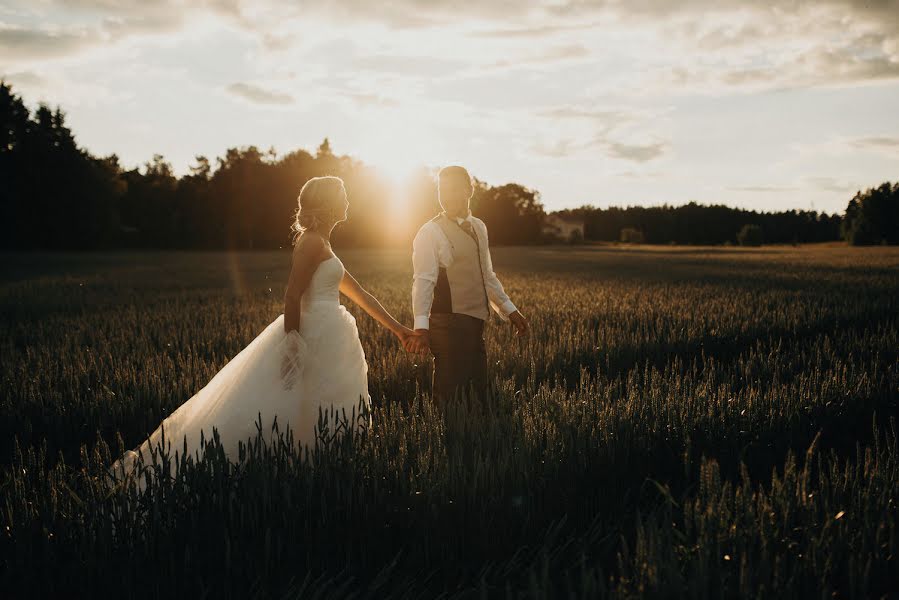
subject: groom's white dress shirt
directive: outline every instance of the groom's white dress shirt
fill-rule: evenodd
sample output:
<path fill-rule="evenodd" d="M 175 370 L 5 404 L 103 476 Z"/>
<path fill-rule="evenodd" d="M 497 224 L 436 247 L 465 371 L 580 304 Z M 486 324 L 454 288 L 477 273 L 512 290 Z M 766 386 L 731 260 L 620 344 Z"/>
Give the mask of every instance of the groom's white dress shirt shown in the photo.
<path fill-rule="evenodd" d="M 428 329 L 430 311 L 434 296 L 434 291 L 440 268 L 450 266 L 453 260 L 452 249 L 449 241 L 437 222 L 429 221 L 422 226 L 413 240 L 413 255 L 412 259 L 414 272 L 412 289 L 414 324 L 414 329 Z M 482 254 L 485 260 L 480 264 L 490 306 L 504 321 L 508 321 L 508 315 L 517 310 L 505 292 L 493 269 L 489 246 L 486 226 L 483 221 L 473 216 L 469 211 L 467 218 L 455 218 L 456 222 L 460 224 L 467 219 L 472 225 L 473 231 L 477 234 Z"/>

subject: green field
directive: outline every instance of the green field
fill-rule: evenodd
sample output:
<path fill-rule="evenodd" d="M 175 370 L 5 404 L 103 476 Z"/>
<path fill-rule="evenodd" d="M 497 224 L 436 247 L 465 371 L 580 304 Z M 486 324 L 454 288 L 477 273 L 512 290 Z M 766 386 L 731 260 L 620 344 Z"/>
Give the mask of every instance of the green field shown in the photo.
<path fill-rule="evenodd" d="M 533 325 L 532 338 L 523 343 L 498 319 L 487 325 L 488 353 L 499 396 L 492 405 L 439 413 L 427 398 L 428 365 L 404 351 L 388 332 L 346 300 L 357 321 L 369 365 L 375 424 L 372 432 L 319 448 L 309 465 L 290 449 L 253 446 L 236 468 L 211 451 L 201 464 L 188 463 L 178 479 L 138 494 L 135 489 L 112 488 L 101 474 L 122 449 L 134 447 L 281 312 L 289 253 L 155 252 L 95 254 L 5 254 L 0 293 L 0 445 L 0 586 L 4 598 L 61 597 L 371 598 L 478 597 L 816 597 L 820 598 L 899 597 L 899 249 L 834 247 L 682 248 L 608 247 L 494 248 L 494 263 L 507 291 Z M 406 252 L 356 250 L 339 252 L 348 269 L 398 318 L 410 325 L 411 258 Z"/>

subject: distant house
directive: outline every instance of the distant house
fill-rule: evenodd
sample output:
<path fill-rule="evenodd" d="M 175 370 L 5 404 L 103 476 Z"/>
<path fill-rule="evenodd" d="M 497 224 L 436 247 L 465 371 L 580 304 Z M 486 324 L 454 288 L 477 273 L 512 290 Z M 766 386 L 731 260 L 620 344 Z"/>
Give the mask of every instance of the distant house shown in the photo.
<path fill-rule="evenodd" d="M 550 239 L 554 239 L 571 242 L 584 241 L 584 219 L 573 216 L 561 215 L 556 213 L 552 213 L 545 216 L 542 230 L 543 236 Z"/>

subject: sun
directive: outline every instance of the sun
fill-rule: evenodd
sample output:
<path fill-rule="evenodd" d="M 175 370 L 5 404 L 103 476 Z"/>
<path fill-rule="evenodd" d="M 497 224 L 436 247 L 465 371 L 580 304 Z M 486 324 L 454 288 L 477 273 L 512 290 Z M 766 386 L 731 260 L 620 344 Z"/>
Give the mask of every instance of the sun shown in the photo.
<path fill-rule="evenodd" d="M 423 129 L 412 125 L 399 123 L 389 126 L 382 121 L 374 128 L 366 144 L 366 161 L 376 172 L 389 189 L 390 202 L 387 208 L 390 218 L 401 220 L 408 211 L 410 199 L 410 185 L 421 170 L 434 162 L 435 140 Z"/>
<path fill-rule="evenodd" d="M 410 189 L 413 175 L 421 165 L 411 159 L 387 161 L 382 164 L 375 164 L 378 174 L 385 181 L 389 196 L 388 217 L 392 223 L 398 224 L 405 223 L 409 216 L 409 211 L 411 200 Z"/>
<path fill-rule="evenodd" d="M 424 166 L 428 158 L 428 143 L 413 135 L 395 135 L 377 145 L 369 160 L 379 173 L 394 185 L 404 185 L 416 170 Z"/>
<path fill-rule="evenodd" d="M 392 187 L 402 188 L 407 184 L 416 171 L 423 164 L 414 162 L 413 159 L 405 159 L 387 160 L 382 163 L 378 162 L 373 164 L 379 175 L 383 177 Z"/>

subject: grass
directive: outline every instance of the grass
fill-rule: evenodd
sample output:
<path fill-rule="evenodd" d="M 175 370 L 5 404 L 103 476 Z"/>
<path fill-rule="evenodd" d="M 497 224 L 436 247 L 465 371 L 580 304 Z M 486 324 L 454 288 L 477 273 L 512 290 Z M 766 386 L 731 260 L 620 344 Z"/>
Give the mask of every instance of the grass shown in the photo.
<path fill-rule="evenodd" d="M 135 446 L 279 314 L 289 261 L 287 253 L 6 254 L 0 292 L 0 377 L 0 583 L 11 598 L 67 595 L 374 598 L 461 597 L 895 597 L 899 592 L 899 457 L 896 420 L 899 406 L 899 249 L 843 247 L 681 248 L 599 247 L 494 248 L 494 262 L 508 293 L 532 323 L 532 339 L 522 343 L 497 319 L 487 327 L 488 356 L 499 395 L 490 406 L 453 405 L 442 415 L 427 398 L 430 365 L 404 353 L 391 335 L 352 305 L 368 361 L 375 427 L 301 455 L 287 435 L 277 447 L 250 440 L 235 465 L 214 449 L 199 463 L 182 459 L 178 478 L 146 489 L 111 487 L 102 474 L 121 450 Z M 411 267 L 407 252 L 342 251 L 346 267 L 399 318 L 410 324 Z"/>

